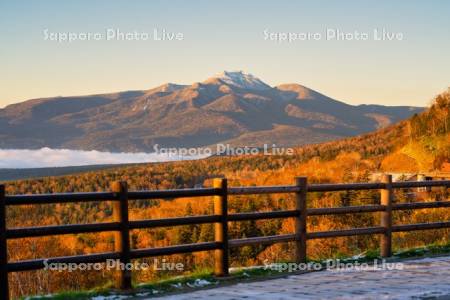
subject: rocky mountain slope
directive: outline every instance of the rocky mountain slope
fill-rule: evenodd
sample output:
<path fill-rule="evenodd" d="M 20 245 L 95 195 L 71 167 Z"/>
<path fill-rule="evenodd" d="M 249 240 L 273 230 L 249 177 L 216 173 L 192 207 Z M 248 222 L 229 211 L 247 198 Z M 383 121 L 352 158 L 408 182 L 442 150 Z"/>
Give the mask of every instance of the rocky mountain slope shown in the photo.
<path fill-rule="evenodd" d="M 35 99 L 11 105 L 0 110 L 0 148 L 28 148 L 32 149 L 44 147 L 110 151 L 152 151 L 154 145 L 158 143 L 162 147 L 196 147 L 222 143 L 245 146 L 260 146 L 274 143 L 278 146 L 290 146 L 327 141 L 372 131 L 406 118 L 423 109 L 419 107 L 367 105 L 354 106 L 333 99 L 299 84 L 285 84 L 272 87 L 252 75 L 241 72 L 224 72 L 202 82 L 187 85 L 167 84 L 148 90 L 75 97 L 62 97 Z"/>

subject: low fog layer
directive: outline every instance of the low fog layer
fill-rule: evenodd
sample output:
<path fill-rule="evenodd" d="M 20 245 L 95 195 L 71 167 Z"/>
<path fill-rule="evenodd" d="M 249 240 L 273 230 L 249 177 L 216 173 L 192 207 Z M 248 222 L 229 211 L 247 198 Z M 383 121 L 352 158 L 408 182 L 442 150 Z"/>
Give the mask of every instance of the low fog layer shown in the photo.
<path fill-rule="evenodd" d="M 27 168 L 50 167 L 77 166 L 87 165 L 110 164 L 138 163 L 151 162 L 160 162 L 204 158 L 200 156 L 193 156 L 183 157 L 176 155 L 149 153 L 115 153 L 95 151 L 84 151 L 61 149 L 42 148 L 37 150 L 0 149 L 0 168 Z"/>

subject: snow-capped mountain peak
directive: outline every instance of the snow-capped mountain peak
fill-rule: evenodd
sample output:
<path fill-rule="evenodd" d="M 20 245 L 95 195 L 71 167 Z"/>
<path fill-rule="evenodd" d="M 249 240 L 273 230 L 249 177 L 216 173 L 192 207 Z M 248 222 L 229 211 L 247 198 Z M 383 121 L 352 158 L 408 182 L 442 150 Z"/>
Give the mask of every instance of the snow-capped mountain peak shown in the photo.
<path fill-rule="evenodd" d="M 250 74 L 247 74 L 241 71 L 235 71 L 231 72 L 225 71 L 213 77 L 219 80 L 228 85 L 233 86 L 240 88 L 247 89 L 261 90 L 270 89 L 271 87 L 262 81 L 258 78 Z"/>

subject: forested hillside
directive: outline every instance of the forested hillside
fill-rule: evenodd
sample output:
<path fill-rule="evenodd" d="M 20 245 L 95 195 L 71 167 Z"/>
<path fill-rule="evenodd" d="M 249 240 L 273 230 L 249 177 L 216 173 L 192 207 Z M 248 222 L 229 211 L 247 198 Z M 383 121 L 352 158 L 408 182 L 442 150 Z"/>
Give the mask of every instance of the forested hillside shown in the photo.
<path fill-rule="evenodd" d="M 407 123 L 407 133 L 408 139 L 400 144 L 400 148 L 393 152 L 385 158 L 383 169 L 393 171 L 406 171 L 415 172 L 438 171 L 448 167 L 450 155 L 450 90 L 447 91 L 437 96 L 429 109 L 419 114 L 415 114 Z"/>

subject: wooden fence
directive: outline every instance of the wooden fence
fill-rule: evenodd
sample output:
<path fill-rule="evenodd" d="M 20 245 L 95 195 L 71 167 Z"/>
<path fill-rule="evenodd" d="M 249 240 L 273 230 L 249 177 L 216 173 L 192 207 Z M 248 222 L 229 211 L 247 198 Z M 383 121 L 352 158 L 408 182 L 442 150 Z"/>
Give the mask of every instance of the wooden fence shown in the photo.
<path fill-rule="evenodd" d="M 399 232 L 445 228 L 450 228 L 450 221 L 416 224 L 392 225 L 392 211 L 417 209 L 450 207 L 450 201 L 403 203 L 393 203 L 393 189 L 424 187 L 450 187 L 450 180 L 406 182 L 392 182 L 392 175 L 384 175 L 382 181 L 377 183 L 325 184 L 308 184 L 306 176 L 295 178 L 295 185 L 283 186 L 237 187 L 227 187 L 227 180 L 222 178 L 214 180 L 212 188 L 202 188 L 152 191 L 128 191 L 127 182 L 112 182 L 110 192 L 49 194 L 21 195 L 5 195 L 5 187 L 0 184 L 0 299 L 9 299 L 8 273 L 41 269 L 48 263 L 100 263 L 110 259 L 119 260 L 124 264 L 139 258 L 213 250 L 215 260 L 214 273 L 218 276 L 227 276 L 229 267 L 229 248 L 250 245 L 295 242 L 295 259 L 297 263 L 306 262 L 307 240 L 313 239 L 378 234 L 380 238 L 381 257 L 390 257 L 392 252 L 391 240 L 393 232 Z M 6 210 L 8 206 L 82 202 L 90 201 L 113 201 L 113 222 L 88 224 L 81 224 L 19 228 L 6 228 Z M 11 239 L 57 235 L 100 232 L 115 231 L 115 250 L 111 252 L 9 262 L 7 256 L 7 241 Z M 135 229 L 163 227 L 207 223 L 215 223 L 215 241 L 156 248 L 131 249 L 129 231 Z M 129 220 L 128 201 L 147 199 L 168 199 L 186 197 L 203 197 L 211 195 L 214 199 L 214 215 L 207 215 L 145 220 Z M 227 214 L 228 195 L 271 194 L 274 193 L 295 193 L 295 210 L 241 213 Z M 323 208 L 307 208 L 307 192 L 326 192 L 352 190 L 372 190 L 379 189 L 381 194 L 381 204 L 372 205 Z M 380 226 L 318 232 L 307 232 L 307 216 L 348 214 L 365 212 L 381 212 Z M 295 218 L 295 232 L 291 234 L 235 239 L 228 239 L 228 222 L 268 219 L 274 218 Z M 115 275 L 117 288 L 128 289 L 132 287 L 130 270 L 124 270 Z"/>

